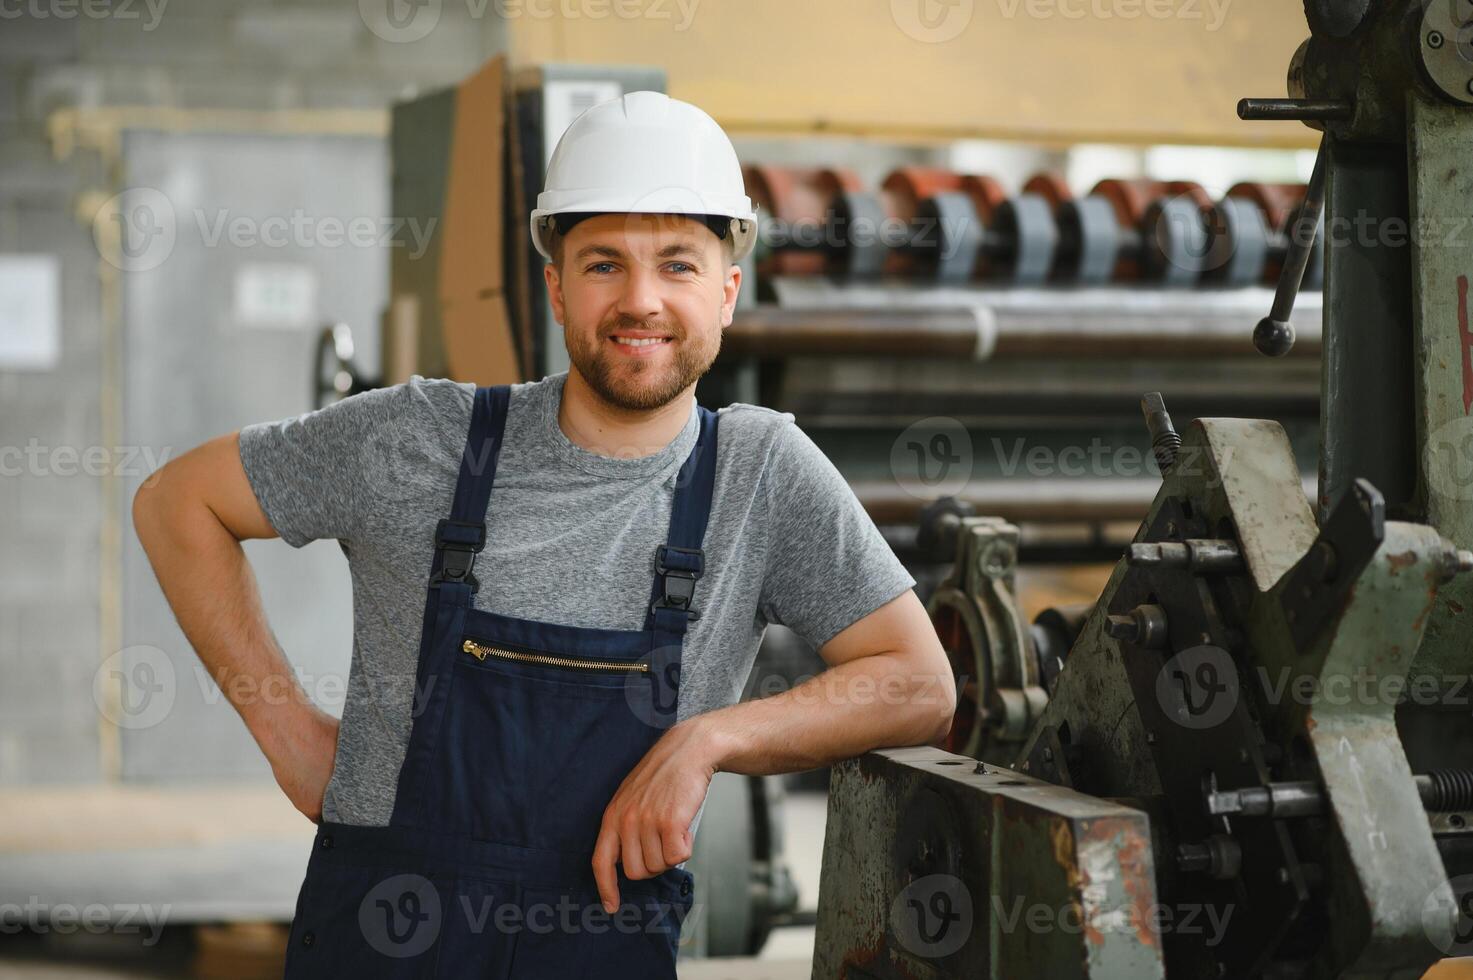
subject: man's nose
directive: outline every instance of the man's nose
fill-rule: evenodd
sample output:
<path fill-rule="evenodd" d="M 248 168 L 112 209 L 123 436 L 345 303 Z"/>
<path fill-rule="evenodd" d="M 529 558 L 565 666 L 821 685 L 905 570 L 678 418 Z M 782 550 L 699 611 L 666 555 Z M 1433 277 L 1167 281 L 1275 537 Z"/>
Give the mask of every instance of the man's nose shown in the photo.
<path fill-rule="evenodd" d="M 631 263 L 618 304 L 619 312 L 629 317 L 643 320 L 658 316 L 664 308 L 659 288 L 658 269 L 645 262 L 637 260 Z"/>

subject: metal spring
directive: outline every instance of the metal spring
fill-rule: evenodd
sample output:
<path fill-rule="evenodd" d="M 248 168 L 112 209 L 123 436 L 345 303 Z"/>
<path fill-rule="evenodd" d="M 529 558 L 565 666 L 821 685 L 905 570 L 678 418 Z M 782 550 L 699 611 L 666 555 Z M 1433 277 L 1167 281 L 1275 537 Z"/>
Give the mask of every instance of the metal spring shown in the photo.
<path fill-rule="evenodd" d="M 1424 795 L 1424 803 L 1427 810 L 1433 812 L 1453 812 L 1473 809 L 1473 769 L 1457 769 L 1432 771 L 1426 774 L 1430 780 L 1430 788 Z"/>
<path fill-rule="evenodd" d="M 1153 440 L 1152 449 L 1159 468 L 1163 474 L 1169 470 L 1174 462 L 1182 443 L 1182 436 L 1174 430 L 1167 430 L 1157 433 Z"/>

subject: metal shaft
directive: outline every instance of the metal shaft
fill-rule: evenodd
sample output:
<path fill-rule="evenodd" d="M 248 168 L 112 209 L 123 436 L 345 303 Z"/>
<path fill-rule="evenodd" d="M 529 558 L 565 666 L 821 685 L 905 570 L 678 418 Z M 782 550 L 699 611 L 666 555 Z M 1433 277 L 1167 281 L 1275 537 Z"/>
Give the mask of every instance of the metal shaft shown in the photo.
<path fill-rule="evenodd" d="M 1291 224 L 1288 244 L 1270 315 L 1259 323 L 1254 333 L 1254 344 L 1260 352 L 1269 356 L 1283 356 L 1293 347 L 1294 332 L 1290 319 L 1317 234 L 1325 198 L 1326 142 L 1322 138 L 1312 174 L 1301 206 Z"/>

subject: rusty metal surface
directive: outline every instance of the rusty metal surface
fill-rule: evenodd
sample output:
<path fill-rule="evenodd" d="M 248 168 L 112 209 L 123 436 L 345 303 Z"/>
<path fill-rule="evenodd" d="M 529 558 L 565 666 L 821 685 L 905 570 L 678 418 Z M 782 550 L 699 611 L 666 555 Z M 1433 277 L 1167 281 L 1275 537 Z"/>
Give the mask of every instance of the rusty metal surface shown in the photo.
<path fill-rule="evenodd" d="M 968 977 L 1164 978 L 1149 826 L 1144 813 L 993 767 L 977 774 L 974 761 L 929 747 L 877 751 L 834 768 L 819 901 L 814 980 Z"/>
<path fill-rule="evenodd" d="M 1068 659 L 1041 722 L 1018 756 L 1033 761 L 1062 737 L 1075 789 L 1102 796 L 1154 798 L 1153 826 L 1158 854 L 1174 854 L 1177 846 L 1229 835 L 1241 850 L 1241 871 L 1223 881 L 1158 860 L 1157 888 L 1167 908 L 1189 902 L 1235 909 L 1219 945 L 1175 932 L 1164 935 L 1167 969 L 1180 976 L 1250 976 L 1271 968 L 1289 975 L 1327 977 L 1423 968 L 1437 957 L 1428 929 L 1456 919 L 1455 901 L 1396 730 L 1396 698 L 1336 698 L 1337 684 L 1366 673 L 1390 683 L 1404 679 L 1446 571 L 1445 545 L 1434 529 L 1387 521 L 1384 540 L 1368 565 L 1350 568 L 1355 584 L 1314 642 L 1300 652 L 1290 632 L 1283 592 L 1317 537 L 1287 441 L 1272 423 L 1209 419 L 1193 424 L 1136 540 L 1144 542 L 1236 533 L 1247 573 L 1204 575 L 1118 564 Z M 1209 817 L 1203 808 L 1203 776 L 1224 790 L 1298 778 L 1315 781 L 1326 790 L 1326 816 L 1297 820 Z M 1149 650 L 1111 640 L 1103 631 L 1105 613 L 1121 614 L 1149 599 L 1168 611 L 1170 643 L 1165 650 Z M 1314 688 L 1309 696 L 1294 696 L 1301 681 Z"/>

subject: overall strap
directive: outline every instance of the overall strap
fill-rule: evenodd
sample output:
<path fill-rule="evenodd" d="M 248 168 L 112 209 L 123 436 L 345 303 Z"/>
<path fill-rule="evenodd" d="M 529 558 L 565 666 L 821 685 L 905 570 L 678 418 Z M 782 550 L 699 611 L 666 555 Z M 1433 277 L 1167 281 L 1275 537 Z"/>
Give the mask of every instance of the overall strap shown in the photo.
<path fill-rule="evenodd" d="M 430 584 L 431 588 L 465 585 L 470 593 L 478 590 L 478 583 L 472 572 L 476 555 L 484 548 L 486 537 L 485 519 L 503 437 L 509 401 L 510 385 L 477 388 L 467 438 L 463 451 L 450 517 L 438 522 L 435 539 L 435 553 Z"/>
<path fill-rule="evenodd" d="M 710 514 L 715 480 L 718 414 L 698 405 L 700 429 L 696 444 L 678 473 L 666 543 L 656 547 L 655 575 L 647 624 L 647 628 L 674 635 L 684 634 L 688 624 L 700 616 L 692 604 L 696 582 L 704 572 L 703 540 Z"/>
<path fill-rule="evenodd" d="M 410 739 L 399 773 L 390 826 L 412 826 L 423 820 L 424 786 L 432 771 L 439 730 L 452 684 L 448 683 L 464 618 L 478 585 L 472 571 L 476 555 L 486 543 L 485 518 L 502 440 L 509 401 L 509 385 L 477 388 L 450 515 L 438 523 L 418 657 Z"/>

